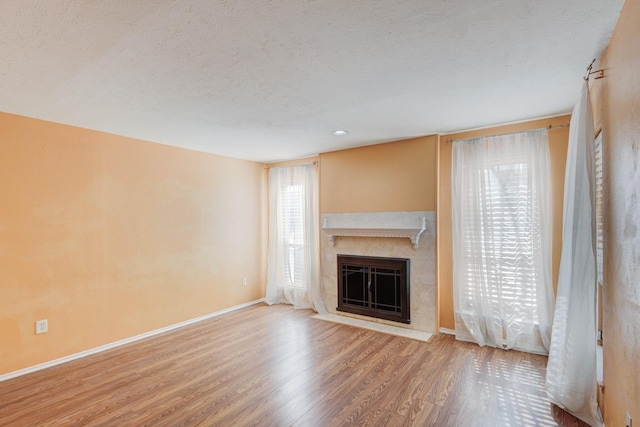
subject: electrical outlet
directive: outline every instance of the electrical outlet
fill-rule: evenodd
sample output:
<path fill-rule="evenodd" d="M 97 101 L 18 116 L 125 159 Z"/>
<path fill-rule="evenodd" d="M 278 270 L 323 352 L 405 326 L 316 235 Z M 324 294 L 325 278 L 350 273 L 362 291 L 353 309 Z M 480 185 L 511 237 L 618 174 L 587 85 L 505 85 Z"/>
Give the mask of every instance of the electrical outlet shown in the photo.
<path fill-rule="evenodd" d="M 626 415 L 626 427 L 632 427 L 632 418 L 629 412 L 627 412 Z"/>
<path fill-rule="evenodd" d="M 44 320 L 40 320 L 36 321 L 36 334 L 40 334 L 47 333 L 48 331 L 48 320 L 46 319 L 42 319 Z"/>
<path fill-rule="evenodd" d="M 242 285 L 245 286 L 246 286 L 248 282 L 247 281 L 247 277 L 243 277 L 242 280 Z"/>

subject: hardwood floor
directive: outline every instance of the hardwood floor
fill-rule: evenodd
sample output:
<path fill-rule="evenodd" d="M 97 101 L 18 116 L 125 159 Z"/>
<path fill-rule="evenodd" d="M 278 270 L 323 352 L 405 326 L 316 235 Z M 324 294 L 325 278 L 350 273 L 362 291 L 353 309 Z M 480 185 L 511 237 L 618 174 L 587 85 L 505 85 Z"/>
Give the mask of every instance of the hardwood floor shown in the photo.
<path fill-rule="evenodd" d="M 116 426 L 413 426 L 581 426 L 585 425 L 548 402 L 544 390 L 546 357 L 455 342 L 452 336 L 440 335 L 426 343 L 311 318 L 311 311 L 294 310 L 289 306 L 271 306 L 257 305 L 82 359 L 0 383 L 0 426 L 56 426 L 65 425 Z"/>

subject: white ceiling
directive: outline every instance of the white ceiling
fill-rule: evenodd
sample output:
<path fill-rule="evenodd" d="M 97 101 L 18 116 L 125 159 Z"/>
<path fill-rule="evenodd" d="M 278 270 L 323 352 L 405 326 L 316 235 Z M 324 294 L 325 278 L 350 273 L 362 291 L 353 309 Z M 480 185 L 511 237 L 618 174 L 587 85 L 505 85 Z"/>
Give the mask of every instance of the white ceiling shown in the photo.
<path fill-rule="evenodd" d="M 586 66 L 605 49 L 624 1 L 620 0 L 137 0 L 1 0 L 0 45 L 0 111 L 8 112 L 238 158 L 266 161 L 294 158 L 343 148 L 567 113 L 572 110 Z M 348 129 L 348 136 L 332 136 L 334 129 Z"/>

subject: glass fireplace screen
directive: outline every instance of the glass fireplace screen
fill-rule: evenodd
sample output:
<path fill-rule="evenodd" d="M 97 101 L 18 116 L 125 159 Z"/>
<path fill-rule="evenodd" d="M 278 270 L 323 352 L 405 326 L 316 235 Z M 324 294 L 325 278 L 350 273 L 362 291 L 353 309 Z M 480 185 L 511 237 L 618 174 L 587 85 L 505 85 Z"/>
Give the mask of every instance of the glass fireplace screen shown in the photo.
<path fill-rule="evenodd" d="M 409 259 L 369 257 L 338 255 L 338 305 L 337 310 L 357 314 L 406 323 L 410 323 L 409 296 Z"/>

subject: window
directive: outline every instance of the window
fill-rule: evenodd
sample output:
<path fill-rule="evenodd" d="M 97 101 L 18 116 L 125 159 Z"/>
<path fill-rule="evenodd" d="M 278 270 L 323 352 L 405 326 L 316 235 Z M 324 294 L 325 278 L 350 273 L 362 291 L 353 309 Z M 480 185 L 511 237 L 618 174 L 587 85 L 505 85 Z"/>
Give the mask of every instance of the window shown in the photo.
<path fill-rule="evenodd" d="M 602 334 L 603 326 L 603 275 L 604 241 L 603 202 L 604 196 L 603 173 L 602 133 L 601 131 L 595 140 L 595 154 L 594 158 L 595 162 L 595 173 L 596 237 L 596 274 L 598 286 L 596 294 L 597 302 L 597 308 L 596 312 L 597 318 L 597 328 L 598 330 L 596 342 L 597 342 L 596 353 L 597 378 L 598 384 L 603 385 L 603 338 Z"/>

